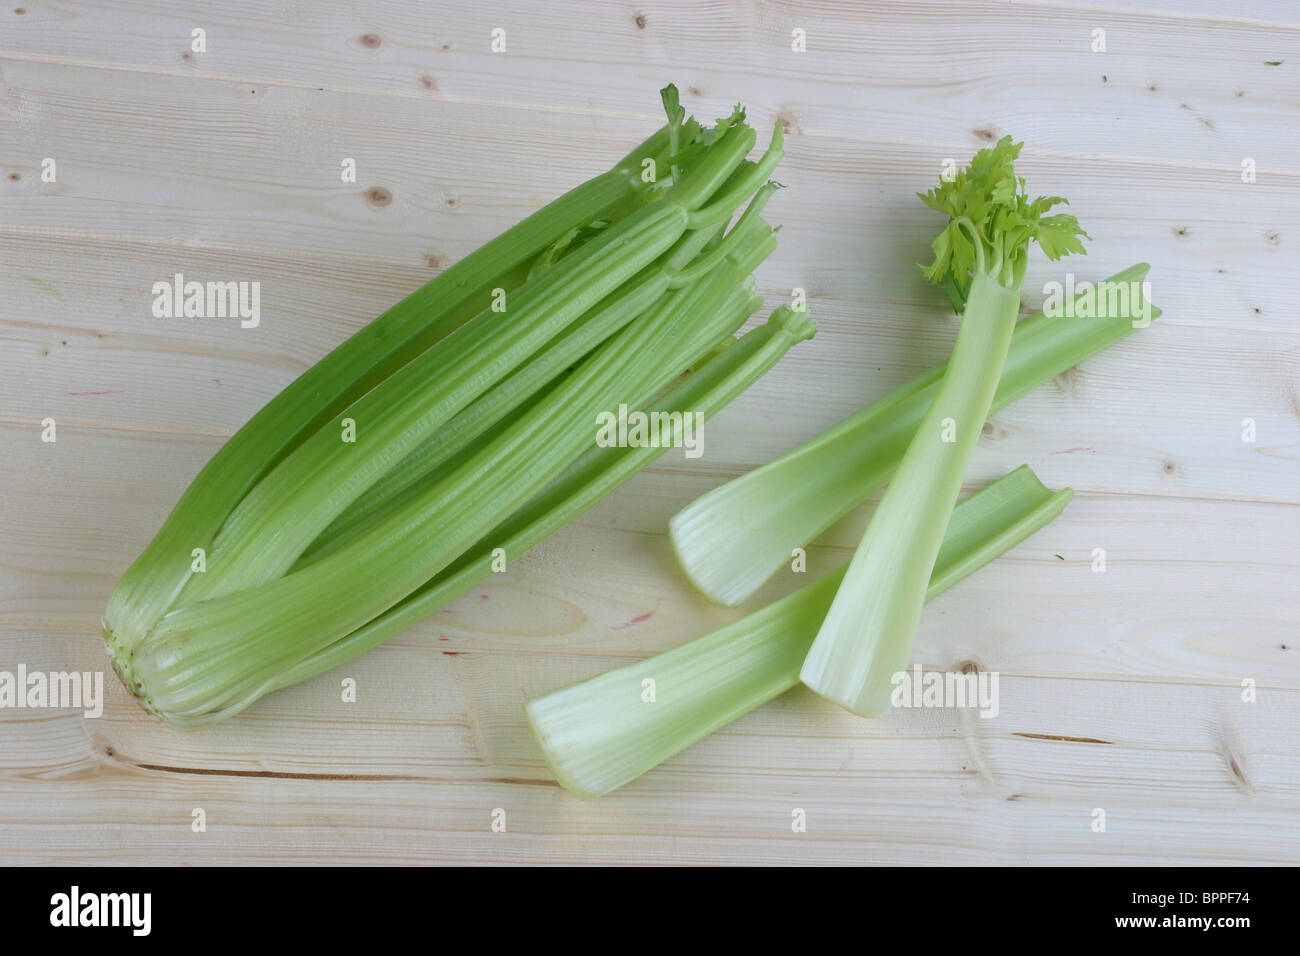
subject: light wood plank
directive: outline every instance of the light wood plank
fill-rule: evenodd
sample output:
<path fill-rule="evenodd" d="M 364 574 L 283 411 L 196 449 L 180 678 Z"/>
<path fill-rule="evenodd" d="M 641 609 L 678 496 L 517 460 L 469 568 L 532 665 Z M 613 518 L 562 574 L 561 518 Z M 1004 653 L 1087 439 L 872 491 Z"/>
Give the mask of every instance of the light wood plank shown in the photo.
<path fill-rule="evenodd" d="M 109 65 L 176 79 L 206 75 L 239 84 L 291 83 L 307 91 L 366 89 L 419 99 L 577 109 L 608 115 L 657 115 L 653 91 L 672 80 L 714 112 L 742 98 L 765 116 L 781 112 L 794 126 L 813 135 L 846 133 L 858 139 L 944 143 L 969 149 L 1008 130 L 1043 149 L 1087 156 L 1118 155 L 1233 165 L 1252 155 L 1265 167 L 1294 169 L 1296 151 L 1280 151 L 1279 131 L 1300 121 L 1295 61 L 1271 68 L 1266 62 L 1293 59 L 1300 35 L 1294 8 L 1242 9 L 1239 16 L 1265 14 L 1268 23 L 1046 4 L 844 2 L 700 4 L 682 0 L 650 0 L 635 6 L 590 2 L 416 5 L 387 0 L 364 5 L 277 5 L 237 2 L 202 8 L 155 3 L 64 3 L 5 18 L 0 55 L 58 62 Z M 189 53 L 190 33 L 198 25 L 208 32 L 207 52 Z M 807 53 L 791 52 L 792 29 L 807 30 Z M 1093 29 L 1107 30 L 1107 53 L 1092 53 Z M 492 30 L 506 30 L 506 52 L 491 53 Z"/>
<path fill-rule="evenodd" d="M 660 121 L 654 90 L 673 79 L 689 107 L 709 117 L 743 97 L 760 128 L 783 122 L 789 150 L 768 218 L 785 224 L 780 251 L 759 273 L 770 306 L 805 287 L 821 331 L 710 425 L 702 461 L 671 455 L 459 602 L 341 670 L 266 698 L 237 719 L 196 734 L 173 733 L 139 709 L 108 671 L 105 716 L 0 708 L 0 863 L 470 862 L 973 863 L 1300 863 L 1295 817 L 1300 791 L 1300 607 L 1292 596 L 1300 564 L 1300 375 L 1293 226 L 1300 218 L 1300 26 L 1292 6 L 1251 0 L 1225 16 L 1211 4 L 997 3 L 587 3 L 280 5 L 55 2 L 0 10 L 0 631 L 5 668 L 105 670 L 98 621 L 110 588 L 213 449 L 273 393 L 374 314 L 542 203 L 605 167 Z M 711 486 L 784 452 L 948 353 L 955 327 L 914 269 L 937 225 L 912 197 L 939 169 L 1007 131 L 1028 141 L 1021 169 L 1037 191 L 1066 193 L 1094 241 L 1086 261 L 1034 265 L 1024 298 L 1031 309 L 1065 266 L 1092 279 L 1145 259 L 1164 319 L 995 416 L 971 467 L 971 489 L 1022 462 L 1080 493 L 1060 520 L 930 605 L 915 658 L 938 668 L 973 661 L 1001 675 L 998 718 L 915 710 L 864 722 L 796 689 L 601 802 L 579 802 L 551 782 L 521 717 L 522 700 L 671 647 L 740 615 L 697 599 L 676 571 L 663 530 L 670 514 Z M 263 282 L 263 326 L 152 319 L 150 287 L 173 274 Z M 864 506 L 810 548 L 811 576 L 847 559 L 871 510 Z M 774 599 L 807 579 L 781 573 L 752 604 Z M 208 29 L 209 52 L 184 56 L 193 26 Z M 809 28 L 809 53 L 788 52 L 792 27 Z M 491 27 L 507 27 L 508 53 L 487 52 Z M 360 182 L 339 183 L 341 157 L 359 160 Z M 57 418 L 59 442 L 40 443 L 38 421 Z M 42 157 L 58 158 L 59 182 L 39 181 Z M 359 702 L 340 701 L 341 677 L 357 678 Z M 1087 50 L 1095 27 L 1106 29 L 1109 53 Z M 791 833 L 792 808 L 808 811 L 808 833 Z M 208 811 L 208 833 L 190 832 L 193 808 Z M 1245 157 L 1259 163 L 1258 183 L 1240 182 Z M 490 832 L 495 807 L 508 810 L 508 832 Z M 1093 808 L 1107 810 L 1108 832 L 1091 832 Z M 1257 443 L 1240 440 L 1245 417 L 1256 420 Z M 1258 685 L 1258 702 L 1242 702 L 1242 681 Z"/>
<path fill-rule="evenodd" d="M 381 256 L 421 270 L 453 262 L 561 192 L 600 171 L 651 130 L 654 120 L 555 113 L 279 88 L 246 103 L 224 83 L 205 79 L 165 88 L 152 75 L 19 63 L 5 65 L 13 98 L 48 119 L 38 142 L 20 121 L 12 151 L 0 158 L 20 179 L 0 179 L 6 213 L 0 230 L 55 237 L 94 234 L 176 244 L 295 251 L 348 258 Z M 1094 239 L 1088 259 L 1056 265 L 1036 263 L 1025 288 L 1032 301 L 1068 267 L 1082 278 L 1101 278 L 1138 260 L 1152 263 L 1152 293 L 1171 318 L 1187 322 L 1295 328 L 1293 303 L 1300 292 L 1300 274 L 1286 251 L 1300 213 L 1300 173 L 1262 170 L 1256 183 L 1242 184 L 1237 160 L 1208 167 L 1047 155 L 1027 133 L 1031 148 L 1021 165 L 1036 190 L 1068 193 L 1075 211 Z M 764 273 L 774 288 L 804 287 L 815 297 L 852 295 L 856 306 L 903 303 L 937 303 L 912 264 L 925 257 L 937 223 L 912 194 L 933 184 L 945 157 L 968 155 L 933 143 L 922 146 L 791 135 L 779 178 L 789 185 L 768 207 L 768 218 L 784 226 L 781 250 Z M 238 259 L 241 275 L 267 283 L 268 311 L 281 307 L 270 267 Z M 58 184 L 39 183 L 38 163 L 49 154 L 61 164 Z M 339 182 L 339 161 L 347 155 L 361 164 L 358 184 Z M 23 273 L 53 289 L 68 279 L 33 266 Z M 1295 124 L 1275 130 L 1277 144 L 1292 154 Z M 115 87 L 126 106 L 106 107 L 96 90 Z M 158 260 L 151 283 L 172 274 L 170 250 Z M 392 201 L 378 207 L 366 197 L 376 187 L 388 190 Z M 330 258 L 317 263 L 321 270 L 343 265 Z"/>
<path fill-rule="evenodd" d="M 382 669 L 359 664 L 363 700 L 331 719 L 300 709 L 329 689 L 304 687 L 280 696 L 276 714 L 255 713 L 223 728 L 192 735 L 169 733 L 118 699 L 100 721 L 48 712 L 36 720 L 3 715 L 10 746 L 0 777 L 0 854 L 9 863 L 56 861 L 271 862 L 836 862 L 1131 863 L 1156 858 L 1173 862 L 1297 863 L 1300 847 L 1293 821 L 1300 769 L 1295 736 L 1285 731 L 1300 715 L 1297 691 L 1268 692 L 1246 705 L 1232 688 L 1002 677 L 1000 715 L 991 721 L 963 720 L 951 711 L 909 711 L 876 722 L 856 719 L 799 690 L 758 711 L 599 803 L 579 801 L 549 783 L 517 709 L 521 696 L 593 672 L 612 661 L 572 660 L 552 654 L 485 654 L 451 658 L 432 681 L 425 652 L 389 645 Z M 808 813 L 808 833 L 791 833 L 791 811 L 798 806 Z M 207 811 L 208 833 L 189 832 L 194 807 Z M 490 834 L 491 813 L 506 809 L 508 833 Z M 1090 831 L 1093 809 L 1107 811 L 1107 833 Z M 1083 736 L 1105 744 L 1048 739 Z"/>

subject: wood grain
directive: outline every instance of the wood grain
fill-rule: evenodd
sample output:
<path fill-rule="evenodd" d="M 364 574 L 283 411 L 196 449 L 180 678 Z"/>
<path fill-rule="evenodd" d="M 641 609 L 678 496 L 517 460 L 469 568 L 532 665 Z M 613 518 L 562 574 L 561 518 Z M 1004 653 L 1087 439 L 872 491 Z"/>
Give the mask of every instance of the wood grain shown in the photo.
<path fill-rule="evenodd" d="M 785 126 L 788 152 L 767 217 L 783 225 L 781 250 L 758 272 L 770 308 L 804 287 L 820 331 L 709 425 L 702 460 L 670 454 L 482 587 L 346 668 L 266 698 L 238 718 L 197 734 L 174 733 L 141 712 L 108 672 L 104 714 L 0 709 L 0 863 L 334 863 L 1299 863 L 1300 559 L 1300 272 L 1291 253 L 1300 216 L 1300 25 L 1291 6 L 1254 0 L 1223 16 L 1210 4 L 832 2 L 424 4 L 47 2 L 0 12 L 0 669 L 104 670 L 98 624 L 108 593 L 208 455 L 277 390 L 375 314 L 550 198 L 604 168 L 658 122 L 656 88 L 676 80 L 688 107 L 707 117 L 744 98 L 758 127 Z M 788 450 L 947 355 L 956 328 L 915 269 L 936 226 L 912 195 L 932 182 L 941 165 L 1009 132 L 1027 141 L 1022 170 L 1036 190 L 1065 193 L 1093 239 L 1087 259 L 1032 267 L 1023 305 L 1031 311 L 1066 267 L 1091 280 L 1145 260 L 1163 318 L 995 415 L 974 458 L 968 490 L 1024 462 L 1077 497 L 1059 520 L 929 606 L 915 659 L 944 668 L 971 661 L 1001 676 L 1000 716 L 988 721 L 941 709 L 862 722 L 796 689 L 606 799 L 580 802 L 553 784 L 522 720 L 522 700 L 676 645 L 744 613 L 705 605 L 679 576 L 663 531 L 670 515 L 702 492 Z M 262 324 L 152 318 L 151 285 L 173 276 L 262 282 Z M 846 561 L 871 511 L 865 505 L 810 548 L 810 576 Z M 784 595 L 807 578 L 781 573 L 750 606 Z M 507 29 L 508 53 L 488 51 L 493 26 Z M 789 52 L 793 27 L 808 29 L 808 53 Z M 187 50 L 193 27 L 207 29 L 207 52 Z M 340 701 L 343 676 L 358 680 L 358 702 Z M 342 158 L 358 161 L 358 182 L 340 182 Z M 44 417 L 58 421 L 57 443 L 39 440 Z M 1107 30 L 1107 53 L 1090 52 L 1093 28 Z M 58 182 L 40 181 L 44 157 L 57 159 Z M 807 811 L 807 833 L 791 832 L 793 809 Z M 490 831 L 494 808 L 507 811 L 507 832 Z M 190 830 L 196 807 L 207 812 L 207 833 Z"/>

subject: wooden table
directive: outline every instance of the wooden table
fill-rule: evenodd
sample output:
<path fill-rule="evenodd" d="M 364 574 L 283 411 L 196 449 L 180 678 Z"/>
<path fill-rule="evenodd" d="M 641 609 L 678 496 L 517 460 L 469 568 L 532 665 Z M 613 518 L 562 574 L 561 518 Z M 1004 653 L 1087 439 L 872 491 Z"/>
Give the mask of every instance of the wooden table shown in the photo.
<path fill-rule="evenodd" d="M 784 123 L 788 148 L 769 218 L 784 224 L 781 249 L 758 273 L 771 306 L 803 286 L 821 331 L 710 425 L 703 459 L 672 453 L 487 585 L 375 652 L 202 733 L 174 733 L 138 709 L 108 670 L 103 717 L 67 710 L 0 710 L 0 862 L 447 862 L 1294 863 L 1300 860 L 1300 267 L 1300 11 L 1292 4 L 1245 0 L 1226 19 L 1204 2 L 1076 3 L 507 3 L 137 3 L 11 0 L 0 13 L 0 629 L 0 670 L 107 670 L 97 627 L 108 593 L 202 464 L 267 399 L 352 331 L 494 234 L 609 163 L 660 122 L 657 88 L 674 80 L 689 108 L 707 119 L 743 99 L 760 131 Z M 910 711 L 864 722 L 797 689 L 600 802 L 579 801 L 550 780 L 520 714 L 523 699 L 675 645 L 739 615 L 701 602 L 676 571 L 664 532 L 669 516 L 700 493 L 790 449 L 948 354 L 956 324 L 915 267 L 940 223 L 912 195 L 1004 132 L 1026 141 L 1021 167 L 1034 191 L 1065 194 L 1094 241 L 1071 270 L 1096 280 L 1144 259 L 1163 319 L 994 416 L 968 476 L 972 490 L 1023 462 L 1077 497 L 1061 519 L 928 607 L 915 659 L 939 668 L 970 660 L 1001 674 L 1001 715 L 985 722 L 954 710 Z M 154 318 L 151 287 L 179 272 L 196 279 L 260 281 L 262 324 Z M 870 508 L 832 528 L 810 552 L 823 568 L 850 555 Z M 1036 257 L 1025 289 L 1028 309 L 1061 268 Z M 795 585 L 782 574 L 750 609 Z M 341 702 L 342 678 L 357 680 L 359 701 Z M 356 160 L 357 182 L 340 181 L 343 160 Z M 791 832 L 794 808 L 807 812 L 807 832 Z M 57 442 L 42 442 L 42 419 L 56 421 Z"/>

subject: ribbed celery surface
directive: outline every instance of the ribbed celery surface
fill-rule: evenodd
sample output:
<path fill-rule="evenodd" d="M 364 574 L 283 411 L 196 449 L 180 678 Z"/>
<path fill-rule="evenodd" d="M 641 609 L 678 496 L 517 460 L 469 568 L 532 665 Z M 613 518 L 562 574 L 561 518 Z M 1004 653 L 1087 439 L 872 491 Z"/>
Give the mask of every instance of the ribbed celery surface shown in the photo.
<path fill-rule="evenodd" d="M 550 769 L 564 788 L 585 797 L 596 797 L 624 785 L 690 745 L 798 684 L 800 668 L 846 571 L 842 568 L 723 628 L 648 659 L 528 701 L 524 709 Z M 1073 496 L 1069 489 L 1051 493 L 1025 465 L 957 504 L 925 594 L 928 600 L 1007 551 L 1056 517 Z M 653 696 L 646 695 L 647 682 L 653 682 Z"/>
<path fill-rule="evenodd" d="M 748 386 L 796 342 L 812 333 L 811 322 L 784 311 L 737 341 L 733 333 L 760 305 L 750 272 L 775 249 L 775 231 L 759 214 L 775 187 L 765 183 L 782 153 L 781 131 L 756 163 L 745 159 L 757 140 L 740 109 L 708 130 L 685 118 L 666 90 L 669 123 L 617 164 L 487 244 L 345 342 L 268 404 L 215 455 L 111 596 L 103 631 L 116 670 L 144 706 L 178 728 L 198 727 L 229 716 L 267 693 L 340 664 L 426 615 L 485 575 L 494 548 L 515 556 L 591 504 L 665 449 L 593 449 L 599 413 L 651 403 L 690 367 L 699 366 L 685 384 L 658 400 L 708 414 Z"/>
<path fill-rule="evenodd" d="M 670 519 L 670 537 L 681 566 L 694 585 L 714 602 L 734 607 L 751 597 L 774 573 L 790 564 L 792 551 L 809 543 L 887 483 L 939 389 L 947 365 L 939 365 L 920 375 L 791 452 L 702 495 Z M 1104 281 L 1138 290 L 1125 307 L 1090 318 L 1051 317 L 1040 313 L 1017 323 L 991 409 L 995 412 L 1130 333 L 1145 304 L 1139 291 L 1150 266 L 1137 264 Z M 1161 311 L 1152 307 L 1151 318 L 1159 317 Z"/>

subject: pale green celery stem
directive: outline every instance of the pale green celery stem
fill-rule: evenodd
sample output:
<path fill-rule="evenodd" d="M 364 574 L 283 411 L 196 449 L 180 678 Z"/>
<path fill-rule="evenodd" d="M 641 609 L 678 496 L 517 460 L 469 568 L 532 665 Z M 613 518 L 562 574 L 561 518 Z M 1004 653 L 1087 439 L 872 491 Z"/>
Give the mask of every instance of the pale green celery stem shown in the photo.
<path fill-rule="evenodd" d="M 491 426 L 545 388 L 574 363 L 668 295 L 668 275 L 660 273 L 658 266 L 649 266 L 644 275 L 605 300 L 559 334 L 529 360 L 477 398 L 429 436 L 351 502 L 306 548 L 298 561 L 313 557 L 324 542 L 338 538 L 343 531 L 364 524 L 377 505 L 394 497 L 462 452 Z M 645 285 L 648 281 L 660 295 L 654 302 L 646 302 Z M 704 234 L 688 234 L 703 243 Z"/>
<path fill-rule="evenodd" d="M 668 279 L 657 271 L 643 271 L 681 236 L 686 216 L 666 201 L 633 214 L 510 296 L 506 313 L 484 312 L 447 339 L 412 360 L 307 439 L 247 494 L 224 524 L 208 554 L 206 573 L 192 575 L 176 603 L 181 607 L 262 584 L 283 574 L 317 536 L 360 494 L 468 403 L 538 351 L 555 335 L 635 277 L 628 293 L 634 313 L 652 304 L 663 292 Z M 356 442 L 342 441 L 347 419 L 355 423 Z"/>
<path fill-rule="evenodd" d="M 284 574 L 323 530 L 355 499 L 441 425 L 562 330 L 672 247 L 686 230 L 688 213 L 727 180 L 753 144 L 754 130 L 746 127 L 729 130 L 713 147 L 714 151 L 660 200 L 631 214 L 515 292 L 504 323 L 498 313 L 485 312 L 444 342 L 417 357 L 314 434 L 248 493 L 224 524 L 207 556 L 206 573 L 191 575 L 175 605 L 181 607 L 264 584 Z M 660 274 L 646 278 L 639 288 L 646 305 L 658 298 Z M 357 441 L 342 442 L 344 420 L 356 422 Z"/>
<path fill-rule="evenodd" d="M 646 367 L 680 367 L 676 348 L 684 319 L 671 311 L 625 328 L 591 355 L 542 402 L 533 406 L 483 449 L 466 458 L 450 476 L 418 494 L 397 513 L 371 527 L 363 537 L 319 561 L 269 583 L 169 612 L 128 662 L 148 707 L 177 725 L 196 724 L 238 702 L 290 666 L 362 626 L 429 580 L 546 484 L 593 439 L 597 412 L 614 408 L 626 397 L 626 383 L 640 381 Z M 688 300 L 694 288 L 676 293 Z"/>
<path fill-rule="evenodd" d="M 733 175 L 710 204 L 693 210 L 690 219 L 690 228 L 704 228 L 730 217 L 729 210 L 734 208 L 764 183 L 775 169 L 783 154 L 783 127 L 778 122 L 773 128 L 770 145 L 758 162 L 751 165 L 743 164 Z"/>
<path fill-rule="evenodd" d="M 638 408 L 714 346 L 720 336 L 729 336 L 762 305 L 762 297 L 756 295 L 752 276 L 724 275 L 716 278 L 711 275 L 699 281 L 712 284 L 704 291 L 704 297 L 691 309 L 708 319 L 687 330 L 680 347 L 676 351 L 679 357 L 678 364 L 638 383 L 629 382 L 627 404 L 631 408 Z M 347 524 L 321 535 L 296 567 L 316 561 L 362 536 L 368 526 L 398 510 L 424 487 L 443 479 L 455 463 L 449 461 L 442 467 L 424 475 L 416 475 L 411 482 L 391 495 L 372 503 Z"/>
<path fill-rule="evenodd" d="M 597 447 L 589 450 L 549 487 L 486 536 L 456 562 L 402 602 L 344 638 L 276 676 L 272 684 L 258 693 L 300 682 L 323 673 L 380 644 L 433 613 L 492 575 L 493 548 L 501 548 L 510 562 L 565 525 L 668 450 L 664 447 Z M 813 335 L 814 327 L 806 318 L 782 307 L 765 324 L 735 339 L 726 339 L 734 344 L 718 351 L 689 376 L 651 405 L 651 411 L 701 413 L 707 421 L 772 367 L 791 346 Z"/>
<path fill-rule="evenodd" d="M 894 476 L 872 518 L 800 673 L 802 682 L 816 692 L 863 716 L 876 716 L 889 710 L 894 675 L 907 667 L 930 576 L 971 457 L 992 403 L 1018 314 L 1019 288 L 1009 289 L 979 271 L 972 280 L 958 337 L 939 391 L 902 458 Z"/>
<path fill-rule="evenodd" d="M 716 631 L 648 659 L 528 701 L 524 708 L 551 772 L 565 788 L 583 797 L 598 797 L 628 783 L 694 743 L 796 685 L 802 663 L 846 570 L 842 567 L 814 583 Z M 928 600 L 1010 549 L 1058 516 L 1073 495 L 1069 488 L 1051 494 L 1024 465 L 957 505 L 925 593 Z M 647 679 L 654 681 L 655 699 L 651 704 L 642 700 Z"/>
<path fill-rule="evenodd" d="M 363 494 L 316 538 L 298 562 L 314 561 L 320 554 L 337 547 L 335 542 L 355 536 L 355 531 L 372 521 L 377 511 L 419 482 L 427 482 L 434 473 L 475 442 L 496 423 L 534 396 L 570 366 L 629 320 L 609 321 L 610 309 L 602 309 L 557 339 L 541 354 L 466 408 Z M 715 263 L 715 271 L 697 280 L 724 285 L 741 281 L 776 249 L 775 230 L 755 215 L 738 223 L 731 233 L 734 239 L 725 264 Z M 682 355 L 699 357 L 717 338 L 713 323 L 702 322 L 692 328 L 693 338 L 682 346 Z M 742 304 L 736 296 L 748 299 L 754 283 L 749 277 L 721 310 L 739 315 Z M 592 336 L 593 326 L 599 324 L 613 327 Z M 596 338 L 590 349 L 584 342 Z M 752 307 L 743 316 L 752 315 Z"/>
<path fill-rule="evenodd" d="M 789 563 L 793 549 L 804 546 L 883 486 L 888 480 L 936 392 L 947 366 L 940 365 L 921 375 L 788 454 L 706 493 L 677 514 L 670 523 L 670 536 L 681 566 L 694 585 L 712 601 L 734 607 L 751 597 L 768 578 Z M 1141 307 L 1140 297 L 1124 312 L 1098 318 L 1052 318 L 1041 313 L 1017 324 L 992 410 L 996 411 L 1129 333 Z M 1150 267 L 1140 263 L 1105 281 L 1140 283 Z"/>
<path fill-rule="evenodd" d="M 152 541 L 117 583 L 105 614 L 105 626 L 125 648 L 170 606 L 186 581 L 194 547 L 209 547 L 222 523 L 252 486 L 308 435 L 419 352 L 438 341 L 486 306 L 494 286 L 512 290 L 524 278 L 528 261 L 569 229 L 610 212 L 642 189 L 640 160 L 660 154 L 668 145 L 668 127 L 664 126 L 609 170 L 565 194 L 461 260 L 349 338 L 273 398 L 216 453 L 191 484 Z"/>

